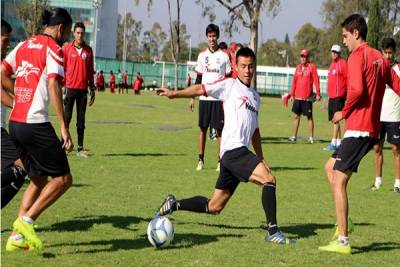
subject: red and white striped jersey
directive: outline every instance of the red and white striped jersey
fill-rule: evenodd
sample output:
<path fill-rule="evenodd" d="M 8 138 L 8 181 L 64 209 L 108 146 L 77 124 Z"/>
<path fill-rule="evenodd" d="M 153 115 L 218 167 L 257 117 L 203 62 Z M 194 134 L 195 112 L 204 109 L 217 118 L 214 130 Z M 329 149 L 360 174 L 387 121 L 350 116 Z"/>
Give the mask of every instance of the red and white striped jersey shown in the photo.
<path fill-rule="evenodd" d="M 45 35 L 34 35 L 26 41 L 19 43 L 15 49 L 10 53 L 2 63 L 9 73 L 15 73 L 16 78 L 14 88 L 14 106 L 10 116 L 11 121 L 27 123 L 39 123 L 48 122 L 48 113 L 49 95 L 47 87 L 47 80 L 51 78 L 56 78 L 61 82 L 64 76 L 63 59 L 63 52 L 61 48 L 52 37 Z"/>

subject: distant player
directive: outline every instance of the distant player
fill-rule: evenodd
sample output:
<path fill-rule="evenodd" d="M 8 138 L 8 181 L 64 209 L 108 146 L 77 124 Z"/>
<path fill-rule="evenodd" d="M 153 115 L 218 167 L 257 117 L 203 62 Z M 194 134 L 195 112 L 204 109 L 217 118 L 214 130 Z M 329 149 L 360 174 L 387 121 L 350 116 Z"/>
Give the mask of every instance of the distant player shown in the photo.
<path fill-rule="evenodd" d="M 11 138 L 26 151 L 26 159 L 29 163 L 28 175 L 30 179 L 30 183 L 25 192 L 21 201 L 18 217 L 13 224 L 13 231 L 7 242 L 6 251 L 14 251 L 20 249 L 41 250 L 43 246 L 42 242 L 36 234 L 33 226 L 36 219 L 62 195 L 66 192 L 72 183 L 72 179 L 66 154 L 64 150 L 72 150 L 73 144 L 64 117 L 60 84 L 64 77 L 63 58 L 63 52 L 61 46 L 71 33 L 72 19 L 68 12 L 60 7 L 49 11 L 45 11 L 43 17 L 44 33 L 32 36 L 27 40 L 21 43 L 3 60 L 1 69 L 2 81 L 2 89 L 13 90 L 15 96 L 13 109 L 10 116 L 9 126 Z M 48 119 L 48 106 L 50 100 L 53 105 L 55 115 L 59 122 L 61 135 L 63 143 L 61 143 Z M 15 86 L 11 78 L 12 74 L 16 75 Z M 48 180 L 48 176 L 53 178 Z"/>
<path fill-rule="evenodd" d="M 218 47 L 219 27 L 214 24 L 209 24 L 206 29 L 206 35 L 208 47 L 206 50 L 199 53 L 195 69 L 197 75 L 196 80 L 196 84 L 206 84 L 215 82 L 229 76 L 231 72 L 231 67 L 228 54 Z M 211 96 L 200 96 L 199 107 L 199 128 L 198 149 L 199 153 L 198 164 L 196 168 L 199 171 L 204 169 L 204 157 L 207 132 L 208 127 L 217 131 L 217 154 L 219 154 L 220 138 L 224 122 L 224 114 L 222 104 L 222 102 Z M 191 99 L 189 105 L 190 110 L 194 112 L 194 99 Z M 217 171 L 219 171 L 220 162 L 217 163 Z"/>
<path fill-rule="evenodd" d="M 348 62 L 348 81 L 346 102 L 343 110 L 335 113 L 332 120 L 335 124 L 345 118 L 345 133 L 340 147 L 325 164 L 325 170 L 333 192 L 336 214 L 337 226 L 337 233 L 334 240 L 325 246 L 319 247 L 319 250 L 347 254 L 352 254 L 348 235 L 348 206 L 347 185 L 353 173 L 357 171 L 360 161 L 378 141 L 380 129 L 380 113 L 382 105 L 382 101 L 385 91 L 385 84 L 387 83 L 400 94 L 400 79 L 394 73 L 389 62 L 384 58 L 380 52 L 372 48 L 365 42 L 368 30 L 365 19 L 360 14 L 353 14 L 344 20 L 342 25 L 343 42 L 351 53 Z"/>
<path fill-rule="evenodd" d="M 114 94 L 115 92 L 115 76 L 112 70 L 110 72 L 109 82 L 110 92 Z"/>
<path fill-rule="evenodd" d="M 294 99 L 292 110 L 293 114 L 294 114 L 292 136 L 288 139 L 293 142 L 297 141 L 297 136 L 300 120 L 301 115 L 306 116 L 308 121 L 309 143 L 314 143 L 314 125 L 312 109 L 313 107 L 314 96 L 313 91 L 313 84 L 315 85 L 316 93 L 315 98 L 318 102 L 320 99 L 320 88 L 319 79 L 316 66 L 312 63 L 309 62 L 309 53 L 307 49 L 302 49 L 300 53 L 300 59 L 301 63 L 297 65 L 293 78 L 292 88 L 290 94 L 292 99 Z"/>
<path fill-rule="evenodd" d="M 127 80 L 128 78 L 128 74 L 126 70 L 125 70 L 122 76 L 122 92 L 123 94 L 123 89 L 127 90 L 126 91 L 126 94 L 128 94 L 128 84 Z"/>
<path fill-rule="evenodd" d="M 173 91 L 163 88 L 158 90 L 157 94 L 171 98 L 188 98 L 201 95 L 211 96 L 224 102 L 225 124 L 223 129 L 221 145 L 221 167 L 219 176 L 211 199 L 203 196 L 196 196 L 186 199 L 176 200 L 173 195 L 169 195 L 156 212 L 156 216 L 163 216 L 176 211 L 188 211 L 219 215 L 235 191 L 240 182 L 252 182 L 262 188 L 262 204 L 267 221 L 268 229 L 265 240 L 271 242 L 279 244 L 294 244 L 293 240 L 287 239 L 278 227 L 276 215 L 276 179 L 272 174 L 270 169 L 263 156 L 258 118 L 260 105 L 260 98 L 258 94 L 250 85 L 253 76 L 256 69 L 256 61 L 254 52 L 248 48 L 239 49 L 237 57 L 238 79 L 228 78 L 212 83 L 194 85 L 180 91 Z M 251 141 L 256 155 L 248 149 Z"/>
<path fill-rule="evenodd" d="M 135 80 L 133 84 L 133 89 L 135 94 L 140 94 L 140 90 L 144 81 L 142 76 L 140 72 L 138 72 Z"/>
<path fill-rule="evenodd" d="M 101 69 L 96 78 L 96 90 L 99 91 L 104 91 L 105 89 L 105 82 L 104 75 L 102 70 Z"/>
<path fill-rule="evenodd" d="M 78 140 L 77 152 L 77 156 L 87 158 L 88 156 L 87 152 L 84 148 L 85 115 L 86 111 L 88 90 L 89 88 L 90 96 L 89 106 L 93 105 L 95 99 L 94 70 L 94 58 L 92 49 L 85 41 L 85 25 L 81 22 L 76 22 L 73 30 L 74 40 L 70 43 L 66 44 L 63 48 L 64 56 L 65 86 L 67 90 L 66 96 L 64 101 L 65 111 L 65 117 L 66 127 L 69 128 L 72 117 L 74 107 L 76 102 L 76 124 Z"/>
<path fill-rule="evenodd" d="M 331 49 L 331 53 L 332 61 L 329 68 L 328 73 L 328 95 L 329 99 L 328 106 L 328 120 L 331 121 L 335 112 L 342 110 L 344 106 L 346 94 L 347 78 L 347 62 L 341 56 L 341 47 L 338 45 L 333 45 Z M 340 123 L 333 123 L 333 133 L 331 143 L 323 149 L 329 151 L 334 151 L 340 146 L 341 142 L 341 138 Z"/>
<path fill-rule="evenodd" d="M 123 94 L 122 79 L 122 74 L 119 68 L 116 74 L 116 83 L 118 87 L 118 94 L 121 94 L 121 90 Z"/>
<path fill-rule="evenodd" d="M 375 154 L 375 172 L 376 176 L 375 181 L 371 189 L 374 191 L 379 190 L 383 183 L 382 175 L 383 157 L 383 148 L 386 135 L 387 137 L 387 141 L 390 145 L 393 154 L 394 166 L 394 192 L 400 193 L 400 118 L 400 98 L 392 89 L 387 86 L 384 95 L 382 105 L 380 120 L 380 125 L 381 127 L 379 143 L 373 147 Z M 393 38 L 383 38 L 382 43 L 382 52 L 384 57 L 392 63 L 394 72 L 400 77 L 400 65 L 395 62 L 396 44 Z"/>

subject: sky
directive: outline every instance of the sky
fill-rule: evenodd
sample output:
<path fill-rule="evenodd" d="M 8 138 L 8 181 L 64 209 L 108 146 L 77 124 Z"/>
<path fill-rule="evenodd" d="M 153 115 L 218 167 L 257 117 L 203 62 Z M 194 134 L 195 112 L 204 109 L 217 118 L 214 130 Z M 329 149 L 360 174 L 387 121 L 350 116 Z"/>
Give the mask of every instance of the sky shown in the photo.
<path fill-rule="evenodd" d="M 287 32 L 291 41 L 294 40 L 295 35 L 302 25 L 306 23 L 310 23 L 316 27 L 323 28 L 323 22 L 320 14 L 321 6 L 324 0 L 281 0 L 281 7 L 280 11 L 276 17 L 272 18 L 264 14 L 261 21 L 259 42 L 264 42 L 271 38 L 275 38 L 282 42 Z M 134 5 L 134 0 L 118 0 L 118 7 L 119 13 L 123 15 L 125 11 L 131 12 L 135 20 L 141 20 L 143 24 L 142 34 L 146 30 L 150 30 L 154 22 L 159 22 L 162 26 L 165 32 L 169 32 L 168 19 L 168 10 L 166 0 L 153 0 L 153 5 L 150 14 L 147 10 L 147 0 L 140 0 L 139 5 Z M 205 28 L 210 22 L 207 17 L 202 17 L 202 10 L 200 5 L 195 4 L 195 0 L 183 0 L 181 15 L 181 21 L 187 25 L 188 32 L 191 36 L 192 47 L 205 40 Z M 220 26 L 221 32 L 220 41 L 224 41 L 228 43 L 232 41 L 243 43 L 248 43 L 250 38 L 250 31 L 246 28 L 240 26 L 240 33 L 235 33 L 231 39 L 221 31 L 223 31 L 221 24 L 224 19 L 227 18 L 227 10 L 215 2 L 215 7 L 216 19 L 214 23 Z M 172 11 L 177 10 L 173 5 Z M 209 0 L 210 4 L 215 1 Z M 170 2 L 174 3 L 177 2 L 173 0 Z"/>

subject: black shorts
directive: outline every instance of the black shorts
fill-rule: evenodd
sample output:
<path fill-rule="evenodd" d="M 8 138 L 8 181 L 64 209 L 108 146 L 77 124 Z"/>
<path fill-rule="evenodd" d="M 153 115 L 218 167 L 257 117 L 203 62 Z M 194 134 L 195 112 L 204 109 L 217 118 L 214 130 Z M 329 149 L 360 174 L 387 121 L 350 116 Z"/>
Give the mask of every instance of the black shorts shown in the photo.
<path fill-rule="evenodd" d="M 24 153 L 23 154 L 23 149 L 19 146 L 17 146 L 11 138 L 11 137 L 6 130 L 2 127 L 1 130 L 1 168 L 2 170 L 14 164 L 15 160 L 21 158 Z"/>
<path fill-rule="evenodd" d="M 343 108 L 345 103 L 345 100 L 346 99 L 338 97 L 340 98 L 329 99 L 328 104 L 328 120 L 331 121 L 333 117 L 335 112 L 342 111 Z"/>
<path fill-rule="evenodd" d="M 10 135 L 15 143 L 23 148 L 26 153 L 25 160 L 27 163 L 27 172 L 29 177 L 44 176 L 58 177 L 70 173 L 70 170 L 66 154 L 62 147 L 62 145 L 56 134 L 54 129 L 49 122 L 43 123 L 22 123 L 9 121 Z"/>
<path fill-rule="evenodd" d="M 336 159 L 333 169 L 338 170 L 344 172 L 348 171 L 357 172 L 360 163 L 362 159 L 372 148 L 379 140 L 368 137 L 348 137 L 343 139 L 337 151 L 332 154 L 332 158 Z"/>
<path fill-rule="evenodd" d="M 387 136 L 386 140 L 391 144 L 397 145 L 400 144 L 400 122 L 381 122 L 380 124 L 381 128 L 380 135 L 380 141 L 384 141 L 385 140 L 385 136 Z"/>
<path fill-rule="evenodd" d="M 292 112 L 299 116 L 302 115 L 307 116 L 308 119 L 312 118 L 312 107 L 313 105 L 311 101 L 310 101 L 295 99 L 293 103 L 292 110 Z"/>
<path fill-rule="evenodd" d="M 219 131 L 223 129 L 224 121 L 224 113 L 221 101 L 214 101 L 200 100 L 199 103 L 199 122 L 198 126 L 201 128 L 205 128 L 206 130 L 210 125 L 210 128 L 213 128 L 219 130 Z"/>
<path fill-rule="evenodd" d="M 225 152 L 220 162 L 220 173 L 215 186 L 216 189 L 225 190 L 229 190 L 232 196 L 240 182 L 248 182 L 251 175 L 256 167 L 262 160 L 260 159 L 254 154 L 245 147 L 241 147 Z"/>

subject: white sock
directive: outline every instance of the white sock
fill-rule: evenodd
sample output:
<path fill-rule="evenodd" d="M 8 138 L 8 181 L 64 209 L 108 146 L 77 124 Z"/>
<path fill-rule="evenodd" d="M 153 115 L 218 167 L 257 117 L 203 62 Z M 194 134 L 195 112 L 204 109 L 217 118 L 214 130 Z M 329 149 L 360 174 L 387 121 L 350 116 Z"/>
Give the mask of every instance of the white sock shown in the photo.
<path fill-rule="evenodd" d="M 11 236 L 10 235 L 10 239 L 17 241 L 23 239 L 23 236 L 20 234 L 16 234 Z"/>
<path fill-rule="evenodd" d="M 32 224 L 34 223 L 34 220 L 31 218 L 26 216 L 22 216 L 23 221 L 27 223 Z"/>
<path fill-rule="evenodd" d="M 336 146 L 340 146 L 341 144 L 341 139 L 337 138 L 339 139 L 336 139 Z"/>
<path fill-rule="evenodd" d="M 344 246 L 349 244 L 349 237 L 345 236 L 339 235 L 338 239 L 342 246 L 343 244 Z"/>
<path fill-rule="evenodd" d="M 398 178 L 396 178 L 395 181 L 394 187 L 396 187 L 400 188 L 400 179 Z"/>
<path fill-rule="evenodd" d="M 383 184 L 383 180 L 382 177 L 376 177 L 375 182 L 375 186 L 381 186 Z"/>
<path fill-rule="evenodd" d="M 331 141 L 331 145 L 336 146 L 337 139 L 332 139 Z"/>

